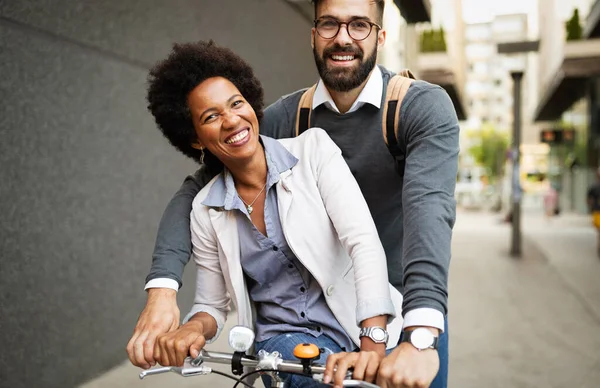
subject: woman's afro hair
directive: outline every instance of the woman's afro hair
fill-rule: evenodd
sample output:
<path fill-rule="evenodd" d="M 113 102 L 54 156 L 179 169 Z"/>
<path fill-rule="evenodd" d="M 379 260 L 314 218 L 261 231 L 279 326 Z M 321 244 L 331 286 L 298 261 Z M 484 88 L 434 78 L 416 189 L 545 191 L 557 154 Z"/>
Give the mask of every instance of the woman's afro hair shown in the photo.
<path fill-rule="evenodd" d="M 188 157 L 200 162 L 201 152 L 190 145 L 196 142 L 197 138 L 187 100 L 189 93 L 201 83 L 207 79 L 214 77 L 222 77 L 227 79 L 235 85 L 242 95 L 253 108 L 259 121 L 262 119 L 264 103 L 263 98 L 264 92 L 250 65 L 230 49 L 219 46 L 211 40 L 192 43 L 174 44 L 172 51 L 166 59 L 159 62 L 150 70 L 148 78 L 148 92 L 147 96 L 148 108 L 154 117 L 158 127 L 171 144 Z M 207 164 L 215 159 L 212 155 L 206 155 L 204 160 Z"/>

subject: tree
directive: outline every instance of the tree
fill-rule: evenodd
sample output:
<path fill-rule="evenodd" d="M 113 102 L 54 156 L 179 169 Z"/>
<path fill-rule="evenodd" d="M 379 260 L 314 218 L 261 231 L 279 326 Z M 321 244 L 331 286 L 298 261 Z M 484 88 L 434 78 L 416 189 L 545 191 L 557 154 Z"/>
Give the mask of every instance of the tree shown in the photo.
<path fill-rule="evenodd" d="M 507 133 L 497 130 L 492 126 L 488 124 L 484 124 L 484 126 L 479 130 L 471 132 L 469 136 L 475 144 L 469 148 L 469 152 L 473 157 L 476 163 L 485 169 L 489 179 L 490 183 L 494 184 L 496 180 L 503 175 L 505 158 L 508 148 L 508 137 Z"/>
<path fill-rule="evenodd" d="M 565 23 L 566 29 L 566 41 L 578 40 L 582 38 L 582 27 L 580 21 L 579 12 L 576 7 L 573 12 L 572 17 Z"/>
<path fill-rule="evenodd" d="M 427 29 L 422 31 L 420 37 L 420 50 L 422 53 L 435 52 L 443 52 L 447 51 L 446 41 L 445 38 L 445 33 L 442 26 L 440 29 Z"/>

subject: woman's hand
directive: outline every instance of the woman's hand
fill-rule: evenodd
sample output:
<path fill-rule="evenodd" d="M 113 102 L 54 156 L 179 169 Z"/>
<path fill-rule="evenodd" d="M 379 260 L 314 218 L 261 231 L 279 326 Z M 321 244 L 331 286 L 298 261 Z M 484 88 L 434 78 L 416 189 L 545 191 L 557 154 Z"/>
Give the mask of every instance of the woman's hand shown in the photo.
<path fill-rule="evenodd" d="M 198 357 L 199 352 L 205 345 L 206 341 L 204 335 L 204 325 L 199 320 L 191 320 L 175 331 L 158 336 L 154 349 L 154 358 L 161 366 L 182 366 L 186 357 L 189 355 L 194 358 Z"/>
<path fill-rule="evenodd" d="M 353 368 L 352 379 L 361 380 L 372 383 L 374 382 L 376 377 L 379 366 L 383 358 L 381 352 L 360 350 L 360 352 L 345 352 L 333 354 L 328 356 L 326 364 L 326 369 L 324 375 L 324 383 L 329 384 L 333 379 L 334 383 L 334 387 L 342 387 L 342 382 L 345 378 L 349 368 Z"/>

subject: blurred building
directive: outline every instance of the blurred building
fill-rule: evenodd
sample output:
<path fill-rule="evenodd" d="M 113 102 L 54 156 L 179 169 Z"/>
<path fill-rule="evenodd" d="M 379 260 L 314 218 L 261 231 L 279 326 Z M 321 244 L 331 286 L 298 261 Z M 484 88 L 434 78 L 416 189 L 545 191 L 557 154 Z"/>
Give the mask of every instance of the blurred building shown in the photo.
<path fill-rule="evenodd" d="M 396 71 L 400 69 L 408 68 L 420 79 L 442 86 L 448 93 L 453 102 L 458 117 L 462 126 L 467 117 L 467 109 L 465 95 L 466 63 L 464 45 L 464 23 L 462 19 L 462 0 L 433 0 L 422 3 L 416 9 L 426 9 L 430 17 L 413 18 L 407 10 L 419 1 L 399 1 L 387 0 L 384 22 L 387 32 L 386 44 L 380 55 L 380 62 L 389 68 Z M 460 176 L 466 177 L 475 175 L 482 175 L 471 169 L 466 169 Z M 460 183 L 457 192 L 462 190 Z M 477 181 L 476 176 L 473 181 Z"/>
<path fill-rule="evenodd" d="M 479 142 L 478 131 L 495 131 L 509 138 L 513 124 L 513 83 L 510 73 L 515 70 L 523 71 L 526 75 L 523 85 L 522 101 L 525 106 L 531 98 L 532 87 L 528 87 L 528 80 L 537 79 L 535 69 L 531 60 L 527 55 L 513 55 L 509 56 L 498 53 L 497 46 L 501 43 L 527 40 L 529 35 L 529 14 L 506 14 L 496 16 L 489 21 L 465 25 L 465 39 L 466 77 L 465 96 L 469 118 L 465 125 L 465 131 L 461 139 L 461 147 L 464 151 L 461 160 L 461 169 L 466 173 L 477 176 L 486 172 L 475 165 L 475 162 L 467 150 Z M 508 206 L 510 168 L 505 173 L 504 182 L 496 182 L 493 194 L 498 202 L 502 198 L 504 209 Z M 533 144 L 529 144 L 532 136 L 528 135 L 533 130 L 527 125 L 523 125 L 523 161 L 531 161 L 530 154 L 540 152 Z M 533 171 L 538 168 L 525 162 L 522 169 L 526 172 Z"/>
<path fill-rule="evenodd" d="M 502 131 L 509 131 L 512 127 L 513 118 L 512 113 L 512 93 L 513 87 L 510 73 L 511 69 L 520 68 L 525 70 L 526 60 L 522 57 L 508 57 L 497 53 L 497 43 L 509 41 L 521 41 L 527 38 L 527 15 L 520 14 L 516 15 L 498 15 L 493 21 L 485 23 L 470 24 L 465 27 L 466 34 L 465 48 L 467 65 L 466 88 L 466 94 L 470 119 L 468 124 L 471 128 L 489 124 Z"/>
<path fill-rule="evenodd" d="M 539 62 L 538 99 L 533 110 L 532 119 L 539 123 L 545 135 L 544 139 L 550 146 L 550 174 L 554 184 L 559 187 L 561 206 L 566 211 L 587 212 L 585 198 L 588 185 L 593 182 L 595 170 L 599 164 L 600 138 L 600 0 L 547 0 L 539 2 L 539 31 L 541 39 L 539 54 Z M 573 16 L 576 9 L 580 18 L 580 29 L 568 32 L 566 23 Z"/>
<path fill-rule="evenodd" d="M 420 79 L 442 86 L 448 93 L 453 102 L 459 120 L 465 120 L 466 114 L 463 97 L 464 79 L 464 52 L 462 46 L 462 25 L 460 12 L 461 0 L 412 1 L 387 0 L 384 21 L 387 32 L 386 43 L 380 57 L 380 62 L 392 70 L 409 69 Z M 428 30 L 433 27 L 444 27 L 446 47 L 442 50 L 423 52 L 421 45 L 422 34 L 424 30 Z M 419 11 L 408 11 L 415 8 Z"/>

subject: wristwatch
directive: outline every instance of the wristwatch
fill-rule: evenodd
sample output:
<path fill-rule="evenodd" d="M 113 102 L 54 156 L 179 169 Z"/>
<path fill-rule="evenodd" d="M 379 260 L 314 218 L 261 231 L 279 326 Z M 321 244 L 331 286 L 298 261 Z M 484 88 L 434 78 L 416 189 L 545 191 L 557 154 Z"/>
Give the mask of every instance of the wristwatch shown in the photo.
<path fill-rule="evenodd" d="M 438 342 L 439 338 L 434 335 L 431 331 L 425 328 L 419 328 L 409 331 L 403 331 L 401 335 L 400 343 L 405 342 L 410 342 L 414 347 L 420 351 L 431 348 L 432 349 L 438 349 Z"/>
<path fill-rule="evenodd" d="M 373 342 L 378 343 L 387 343 L 389 336 L 387 331 L 381 327 L 375 326 L 373 327 L 365 327 L 360 329 L 359 337 L 369 337 Z"/>

